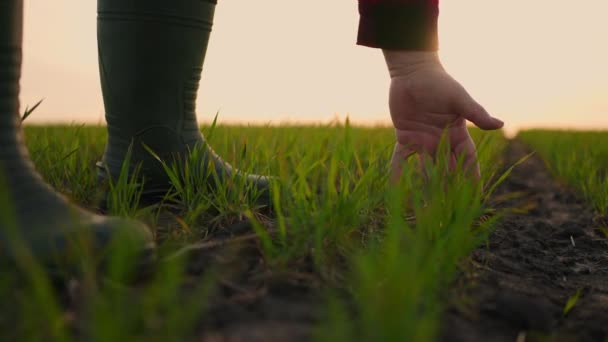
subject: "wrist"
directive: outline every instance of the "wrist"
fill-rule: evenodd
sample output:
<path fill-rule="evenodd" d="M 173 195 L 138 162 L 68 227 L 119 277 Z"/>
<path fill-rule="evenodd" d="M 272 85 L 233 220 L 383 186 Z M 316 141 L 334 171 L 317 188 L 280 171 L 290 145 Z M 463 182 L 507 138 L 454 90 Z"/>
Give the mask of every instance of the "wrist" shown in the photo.
<path fill-rule="evenodd" d="M 419 70 L 432 68 L 434 69 L 438 68 L 443 69 L 437 51 L 419 51 L 397 50 L 392 50 L 384 49 L 383 52 L 385 59 L 391 78 L 406 76 Z"/>

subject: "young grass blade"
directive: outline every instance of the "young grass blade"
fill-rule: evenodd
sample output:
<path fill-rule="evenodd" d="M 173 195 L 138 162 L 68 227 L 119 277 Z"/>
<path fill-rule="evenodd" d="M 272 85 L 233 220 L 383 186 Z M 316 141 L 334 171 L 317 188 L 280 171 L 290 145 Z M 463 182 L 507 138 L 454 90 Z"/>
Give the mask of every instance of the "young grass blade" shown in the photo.
<path fill-rule="evenodd" d="M 218 110 L 210 127 L 208 132 L 205 135 L 206 140 L 209 141 L 211 140 L 216 129 L 218 119 L 220 111 Z"/>
<path fill-rule="evenodd" d="M 65 162 L 65 161 L 76 153 L 79 149 L 79 147 L 77 147 L 63 157 L 54 164 L 49 167 L 53 169 L 58 167 L 61 166 L 61 163 Z"/>
<path fill-rule="evenodd" d="M 494 192 L 498 186 L 504 182 L 512 172 L 514 168 L 520 165 L 530 158 L 530 157 L 534 155 L 534 152 L 531 153 L 525 156 L 520 159 L 506 170 L 490 187 L 485 193 L 484 195 L 483 202 L 486 203 L 489 201 L 490 197 Z"/>
<path fill-rule="evenodd" d="M 27 106 L 21 118 L 21 122 L 24 122 L 40 105 L 44 100 L 45 99 L 41 99 L 31 108 L 28 107 L 30 106 Z"/>
<path fill-rule="evenodd" d="M 581 297 L 583 292 L 582 289 L 578 289 L 577 292 L 568 299 L 563 309 L 563 316 L 567 316 L 576 305 Z"/>
<path fill-rule="evenodd" d="M 108 195 L 108 206 L 109 212 L 113 215 L 121 217 L 134 217 L 138 214 L 141 197 L 143 193 L 143 184 L 144 180 L 139 180 L 139 175 L 141 171 L 141 163 L 132 169 L 130 164 L 132 153 L 132 143 L 128 149 L 118 177 L 116 180 L 109 174 L 109 170 L 107 169 L 110 191 Z"/>
<path fill-rule="evenodd" d="M 262 226 L 251 211 L 247 210 L 244 214 L 250 221 L 255 232 L 261 240 L 265 255 L 268 256 L 274 256 L 277 249 L 274 244 L 271 236 L 268 232 L 266 228 Z"/>

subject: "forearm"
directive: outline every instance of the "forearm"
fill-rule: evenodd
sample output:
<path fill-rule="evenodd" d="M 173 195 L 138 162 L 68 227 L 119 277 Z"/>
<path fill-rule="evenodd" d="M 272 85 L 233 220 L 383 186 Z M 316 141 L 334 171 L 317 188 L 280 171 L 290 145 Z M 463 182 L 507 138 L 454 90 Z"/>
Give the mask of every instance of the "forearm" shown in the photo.
<path fill-rule="evenodd" d="M 360 23 L 357 44 L 366 46 L 391 50 L 437 51 L 438 47 L 437 22 L 439 13 L 438 0 L 359 0 Z"/>

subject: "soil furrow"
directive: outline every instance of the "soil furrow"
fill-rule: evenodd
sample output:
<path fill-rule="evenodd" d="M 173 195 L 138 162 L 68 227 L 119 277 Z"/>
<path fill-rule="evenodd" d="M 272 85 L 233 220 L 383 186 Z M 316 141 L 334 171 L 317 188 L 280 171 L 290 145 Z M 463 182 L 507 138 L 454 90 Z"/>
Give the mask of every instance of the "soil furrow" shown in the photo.
<path fill-rule="evenodd" d="M 476 250 L 457 284 L 462 284 L 449 293 L 451 306 L 444 318 L 442 341 L 525 341 L 541 340 L 570 341 L 608 341 L 608 241 L 599 229 L 601 225 L 590 206 L 579 198 L 575 193 L 554 179 L 537 156 L 533 156 L 515 169 L 512 175 L 499 189 L 499 193 L 518 192 L 526 193 L 517 202 L 508 204 L 527 208 L 526 212 L 512 212 L 502 219 L 486 245 Z M 510 166 L 529 151 L 521 142 L 513 141 L 507 149 L 507 161 Z M 565 303 L 579 291 L 580 297 L 569 313 L 564 315 Z"/>

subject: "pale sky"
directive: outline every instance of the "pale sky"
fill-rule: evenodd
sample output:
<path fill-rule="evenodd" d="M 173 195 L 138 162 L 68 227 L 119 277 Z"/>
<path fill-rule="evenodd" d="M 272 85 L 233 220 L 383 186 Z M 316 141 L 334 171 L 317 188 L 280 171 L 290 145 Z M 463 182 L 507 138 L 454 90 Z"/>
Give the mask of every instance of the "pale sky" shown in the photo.
<path fill-rule="evenodd" d="M 198 120 L 209 121 L 219 109 L 221 122 L 269 123 L 294 122 L 328 122 L 334 118 L 349 115 L 355 123 L 389 123 L 387 99 L 389 78 L 380 50 L 355 45 L 358 19 L 356 0 L 262 0 L 220 0 L 204 69 L 198 104 Z M 441 57 L 446 69 L 457 79 L 494 115 L 503 119 L 509 129 L 534 126 L 551 126 L 589 128 L 608 128 L 608 0 L 442 0 L 440 20 Z M 26 0 L 24 63 L 22 86 L 22 104 L 32 104 L 42 97 L 46 101 L 29 121 L 35 122 L 103 122 L 103 110 L 97 65 L 95 0 Z"/>

